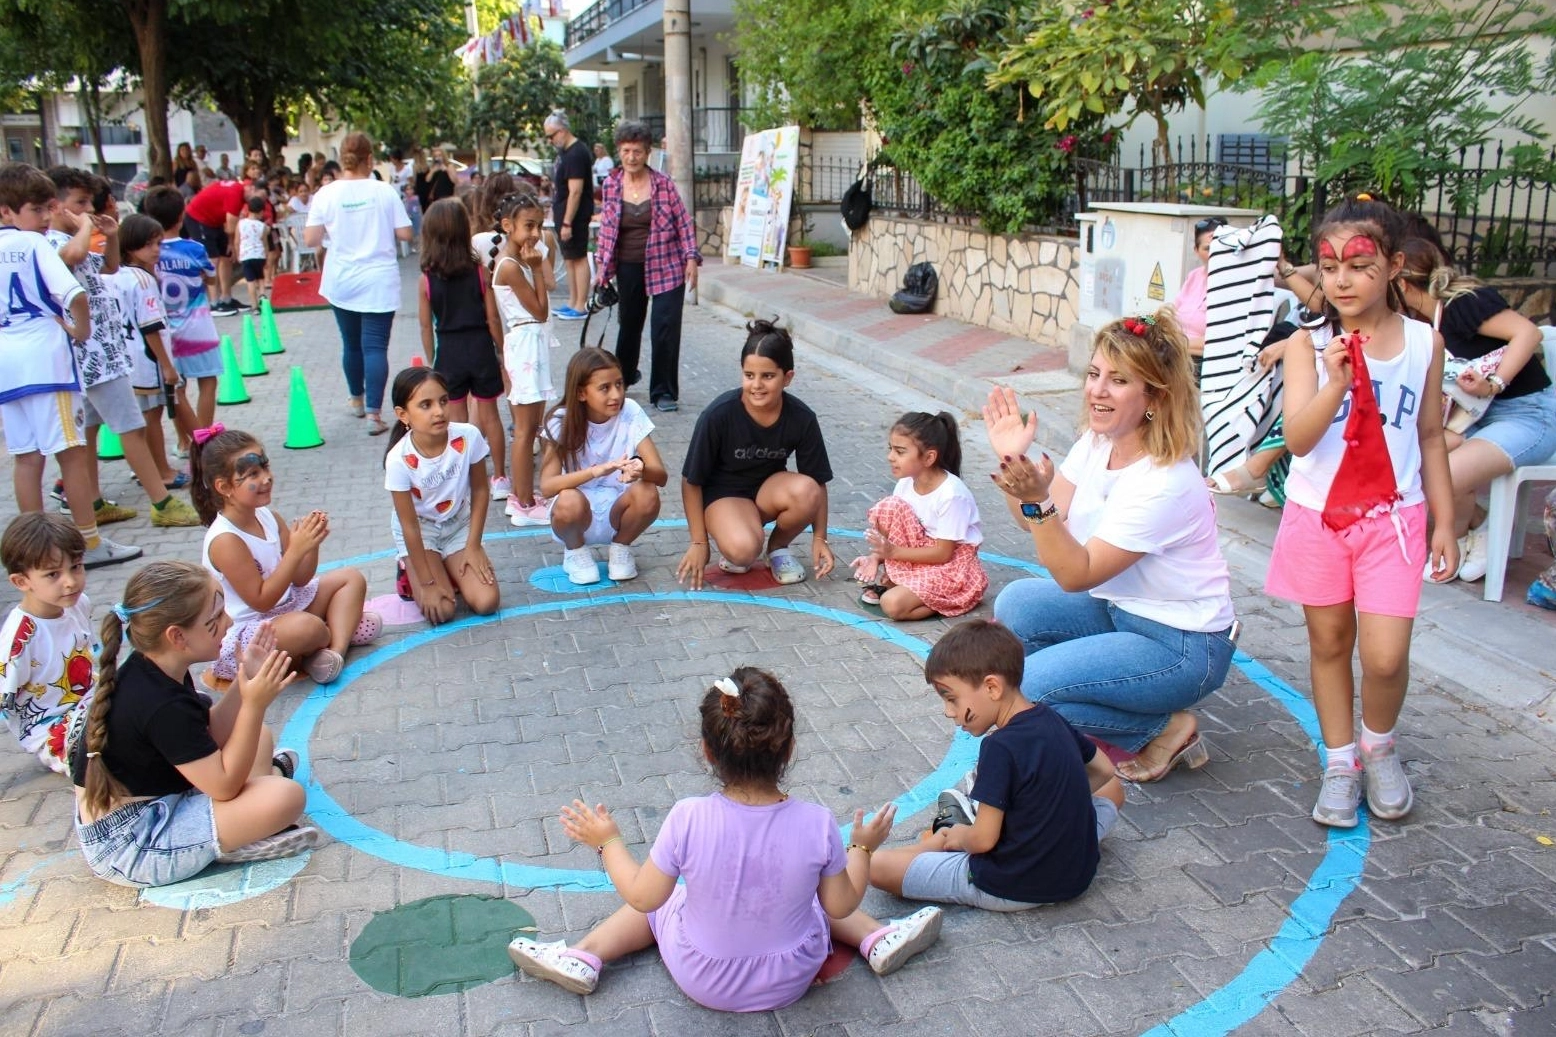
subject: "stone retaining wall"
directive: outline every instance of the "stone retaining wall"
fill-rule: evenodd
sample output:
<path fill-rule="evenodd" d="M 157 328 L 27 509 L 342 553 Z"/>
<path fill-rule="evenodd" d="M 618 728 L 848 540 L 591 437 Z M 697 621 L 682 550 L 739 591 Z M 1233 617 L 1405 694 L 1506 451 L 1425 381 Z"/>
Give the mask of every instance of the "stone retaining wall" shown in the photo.
<path fill-rule="evenodd" d="M 717 209 L 698 210 L 695 214 L 694 219 L 698 248 L 703 257 L 716 258 L 722 257 L 727 239 L 727 229 L 731 211 L 729 206 Z"/>
<path fill-rule="evenodd" d="M 933 264 L 941 282 L 934 313 L 1065 349 L 1078 316 L 1078 240 L 1071 238 L 1041 235 L 994 235 L 974 226 L 951 225 L 873 213 L 867 226 L 854 234 L 850 247 L 849 290 L 887 299 L 899 289 L 908 266 L 924 260 Z"/>

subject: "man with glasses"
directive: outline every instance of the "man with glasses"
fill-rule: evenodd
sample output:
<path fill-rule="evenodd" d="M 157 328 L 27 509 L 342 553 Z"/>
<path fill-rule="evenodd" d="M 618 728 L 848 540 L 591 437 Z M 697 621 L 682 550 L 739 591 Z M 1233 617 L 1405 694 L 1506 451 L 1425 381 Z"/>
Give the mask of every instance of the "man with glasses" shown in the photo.
<path fill-rule="evenodd" d="M 559 320 L 583 320 L 587 315 L 587 302 L 591 279 L 587 259 L 590 223 L 593 213 L 592 173 L 593 159 L 589 148 L 571 132 L 567 114 L 555 110 L 544 122 L 546 137 L 558 152 L 554 173 L 553 217 L 561 255 L 566 263 L 569 303 L 552 311 Z"/>

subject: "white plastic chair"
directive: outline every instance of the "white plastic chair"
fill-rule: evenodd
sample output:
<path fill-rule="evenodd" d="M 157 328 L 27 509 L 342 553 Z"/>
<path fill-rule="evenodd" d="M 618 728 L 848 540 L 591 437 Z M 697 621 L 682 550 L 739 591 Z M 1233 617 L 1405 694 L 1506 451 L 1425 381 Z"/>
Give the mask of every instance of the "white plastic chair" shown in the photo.
<path fill-rule="evenodd" d="M 1503 593 L 1506 567 L 1510 558 L 1522 557 L 1531 517 L 1528 513 L 1527 484 L 1556 482 L 1556 454 L 1541 464 L 1518 467 L 1512 472 L 1495 479 L 1490 486 L 1487 518 L 1483 528 L 1487 549 L 1487 570 L 1484 581 L 1483 598 L 1488 601 L 1501 601 Z"/>
<path fill-rule="evenodd" d="M 286 235 L 292 242 L 291 271 L 299 274 L 303 267 L 303 260 L 308 259 L 313 269 L 318 269 L 318 250 L 304 245 L 304 233 L 307 218 L 305 214 L 295 213 L 285 217 L 284 224 Z"/>

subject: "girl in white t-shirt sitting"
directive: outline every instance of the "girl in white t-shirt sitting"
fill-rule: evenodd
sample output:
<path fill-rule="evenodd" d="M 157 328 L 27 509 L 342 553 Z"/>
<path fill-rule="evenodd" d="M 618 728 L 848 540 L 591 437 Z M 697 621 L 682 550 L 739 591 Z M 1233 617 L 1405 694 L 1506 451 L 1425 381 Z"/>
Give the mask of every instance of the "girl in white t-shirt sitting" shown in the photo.
<path fill-rule="evenodd" d="M 889 433 L 888 462 L 897 482 L 892 495 L 870 508 L 866 540 L 871 552 L 853 562 L 856 578 L 865 585 L 860 601 L 879 605 L 888 618 L 900 620 L 962 615 L 978 605 L 989 583 L 978 559 L 978 546 L 983 540 L 977 503 L 960 477 L 961 452 L 955 419 L 948 413 L 909 412 L 899 419 Z"/>
<path fill-rule="evenodd" d="M 491 497 L 486 468 L 489 446 L 475 425 L 448 421 L 449 394 L 442 376 L 430 367 L 413 367 L 400 371 L 393 383 L 390 396 L 396 418 L 385 459 L 385 485 L 393 500 L 391 528 L 412 596 L 425 618 L 436 626 L 454 617 L 456 589 L 476 615 L 490 615 L 500 606 L 493 567 L 481 543 Z"/>
<path fill-rule="evenodd" d="M 193 502 L 206 529 L 201 562 L 217 579 L 231 622 L 211 671 L 220 683 L 233 680 L 249 643 L 267 621 L 273 629 L 277 646 L 317 683 L 326 685 L 340 676 L 347 646 L 371 643 L 383 628 L 380 615 L 363 611 L 367 583 L 360 571 L 344 567 L 316 577 L 320 546 L 330 533 L 328 514 L 317 509 L 289 524 L 270 506 L 274 481 L 263 445 L 251 434 L 217 425 L 193 432 L 191 455 Z"/>
<path fill-rule="evenodd" d="M 630 545 L 652 524 L 660 510 L 659 488 L 667 482 L 667 472 L 650 435 L 654 426 L 642 408 L 627 396 L 624 377 L 615 355 L 591 346 L 575 353 L 567 368 L 563 401 L 551 410 L 544 427 L 540 496 L 551 499 L 550 521 L 553 534 L 566 548 L 562 565 L 571 583 L 585 586 L 599 581 L 599 572 L 589 545 L 609 542 L 608 575 L 612 581 L 636 578 L 637 569 Z"/>
<path fill-rule="evenodd" d="M 1202 430 L 1188 343 L 1169 308 L 1155 314 L 1116 320 L 1098 331 L 1084 385 L 1084 431 L 1057 471 L 1045 453 L 1035 462 L 1027 456 L 1038 432 L 1035 413 L 1024 420 L 1012 390 L 995 389 L 983 411 L 990 444 L 1002 461 L 994 478 L 1015 518 L 1029 527 L 1036 554 L 1051 578 L 1018 580 L 1001 591 L 994 604 L 995 618 L 1017 634 L 1029 649 L 1021 690 L 1032 702 L 1045 702 L 1079 731 L 1139 754 L 1118 768 L 1127 781 L 1156 781 L 1180 763 L 1195 768 L 1209 759 L 1190 708 L 1221 686 L 1230 665 L 1235 636 L 1228 568 L 1218 546 L 1214 507 L 1196 462 Z"/>

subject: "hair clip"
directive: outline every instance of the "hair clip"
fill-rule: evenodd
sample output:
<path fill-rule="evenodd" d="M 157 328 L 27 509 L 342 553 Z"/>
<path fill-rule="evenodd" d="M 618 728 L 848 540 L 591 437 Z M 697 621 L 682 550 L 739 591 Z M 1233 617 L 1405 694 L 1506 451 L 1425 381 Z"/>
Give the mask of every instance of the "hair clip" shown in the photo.
<path fill-rule="evenodd" d="M 94 751 L 90 751 L 85 754 L 87 759 L 100 758 L 101 754 L 102 753 Z"/>
<path fill-rule="evenodd" d="M 227 430 L 221 422 L 215 422 L 207 428 L 197 429 L 190 434 L 194 444 L 202 446 L 211 439 Z"/>
<path fill-rule="evenodd" d="M 713 687 L 720 691 L 722 695 L 738 699 L 740 696 L 740 690 L 736 683 L 729 677 L 722 677 L 713 682 Z"/>
<path fill-rule="evenodd" d="M 1356 202 L 1370 202 L 1374 200 L 1372 194 L 1363 192 L 1365 193 L 1358 193 L 1355 197 Z"/>
<path fill-rule="evenodd" d="M 1156 320 L 1154 316 L 1146 315 L 1135 317 L 1123 318 L 1122 323 L 1125 329 L 1132 334 L 1143 338 L 1151 327 L 1156 326 Z"/>

